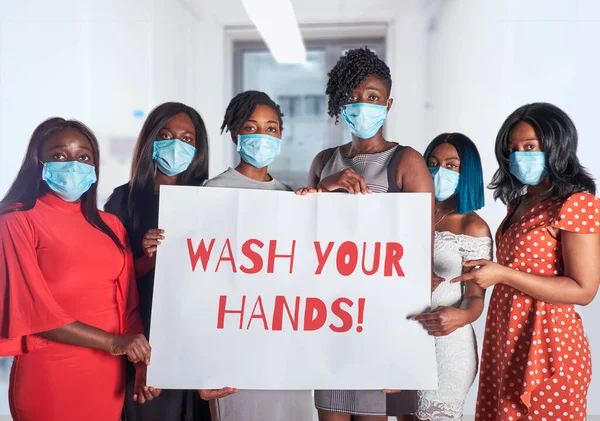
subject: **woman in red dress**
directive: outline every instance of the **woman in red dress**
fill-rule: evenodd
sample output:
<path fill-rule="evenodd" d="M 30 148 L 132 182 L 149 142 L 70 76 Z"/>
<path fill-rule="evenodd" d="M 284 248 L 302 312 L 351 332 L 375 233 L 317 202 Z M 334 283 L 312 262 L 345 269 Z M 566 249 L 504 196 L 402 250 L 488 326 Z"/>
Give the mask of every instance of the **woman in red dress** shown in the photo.
<path fill-rule="evenodd" d="M 521 107 L 508 117 L 501 128 L 496 141 L 496 155 L 500 166 L 492 182 L 496 197 L 508 205 L 508 215 L 497 231 L 497 263 L 483 260 L 465 262 L 466 268 L 476 268 L 454 280 L 469 280 L 486 289 L 495 284 L 489 307 L 482 355 L 476 421 L 514 421 L 519 420 L 560 421 L 585 421 L 588 386 L 591 378 L 591 355 L 581 319 L 573 306 L 589 304 L 595 297 L 600 281 L 600 202 L 595 196 L 595 183 L 576 157 L 577 133 L 572 121 L 564 112 L 551 104 L 536 103 Z"/>
<path fill-rule="evenodd" d="M 98 145 L 93 133 L 80 122 L 54 118 L 39 125 L 32 135 L 23 164 L 14 183 L 0 204 L 0 300 L 3 304 L 0 320 L 0 356 L 15 356 L 10 379 L 9 399 L 12 417 L 16 421 L 117 421 L 122 411 L 125 387 L 125 355 L 132 361 L 148 364 L 150 356 L 149 344 L 141 333 L 143 329 L 139 315 L 137 293 L 125 229 L 116 217 L 96 210 L 96 194 L 99 159 Z"/>

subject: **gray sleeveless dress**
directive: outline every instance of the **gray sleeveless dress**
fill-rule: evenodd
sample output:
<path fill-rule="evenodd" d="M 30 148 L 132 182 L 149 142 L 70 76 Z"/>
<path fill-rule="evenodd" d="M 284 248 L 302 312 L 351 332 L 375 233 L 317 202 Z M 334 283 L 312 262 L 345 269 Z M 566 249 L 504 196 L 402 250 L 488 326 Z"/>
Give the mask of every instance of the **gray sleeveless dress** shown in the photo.
<path fill-rule="evenodd" d="M 323 164 L 320 176 L 320 180 L 345 169 L 350 168 L 362 176 L 373 193 L 401 192 L 396 182 L 397 167 L 405 147 L 397 145 L 388 150 L 372 154 L 361 154 L 351 158 L 343 156 L 338 147 L 325 150 Z M 315 406 L 321 410 L 359 415 L 386 415 L 386 394 L 379 390 L 315 390 Z M 394 407 L 388 410 L 395 413 L 415 413 L 417 403 L 416 392 L 409 391 L 401 393 L 402 399 L 395 398 L 391 403 Z"/>

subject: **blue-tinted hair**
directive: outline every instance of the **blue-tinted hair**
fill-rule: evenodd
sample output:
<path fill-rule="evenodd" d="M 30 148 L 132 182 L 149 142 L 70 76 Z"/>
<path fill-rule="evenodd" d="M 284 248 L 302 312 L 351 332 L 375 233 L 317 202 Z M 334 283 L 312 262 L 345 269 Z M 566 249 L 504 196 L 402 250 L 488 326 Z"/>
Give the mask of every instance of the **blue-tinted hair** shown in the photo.
<path fill-rule="evenodd" d="M 457 193 L 457 213 L 464 214 L 475 211 L 482 208 L 485 204 L 483 174 L 481 160 L 476 145 L 466 136 L 460 133 L 445 133 L 436 137 L 428 146 L 424 154 L 426 162 L 434 149 L 440 145 L 446 143 L 451 145 L 457 150 L 460 161 L 460 175 Z"/>

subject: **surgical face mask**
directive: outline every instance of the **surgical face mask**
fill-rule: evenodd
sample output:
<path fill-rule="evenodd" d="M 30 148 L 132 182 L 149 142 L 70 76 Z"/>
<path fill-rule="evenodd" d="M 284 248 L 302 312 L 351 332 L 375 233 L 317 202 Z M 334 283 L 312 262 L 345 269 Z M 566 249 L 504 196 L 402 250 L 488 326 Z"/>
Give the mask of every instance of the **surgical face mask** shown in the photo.
<path fill-rule="evenodd" d="M 175 176 L 187 170 L 194 158 L 196 151 L 195 147 L 178 139 L 171 139 L 169 140 L 155 141 L 153 147 L 153 153 L 152 157 L 161 172 L 168 176 Z"/>
<path fill-rule="evenodd" d="M 522 184 L 534 186 L 540 183 L 547 174 L 544 152 L 512 152 L 509 157 L 509 172 L 521 182 Z"/>
<path fill-rule="evenodd" d="M 94 166 L 77 161 L 69 161 L 67 162 L 49 162 L 43 163 L 42 178 L 53 191 L 63 200 L 69 202 L 76 202 L 97 180 Z"/>
<path fill-rule="evenodd" d="M 460 177 L 459 173 L 440 167 L 429 167 L 429 170 L 432 176 L 434 183 L 434 193 L 436 201 L 444 201 L 453 196 L 457 193 Z"/>
<path fill-rule="evenodd" d="M 280 154 L 281 144 L 281 140 L 273 136 L 262 134 L 252 134 L 248 135 L 238 135 L 237 150 L 243 160 L 256 168 L 262 168 L 267 166 Z"/>
<path fill-rule="evenodd" d="M 342 117 L 346 123 L 347 123 L 352 134 L 361 139 L 368 139 L 373 137 L 377 133 L 384 123 L 387 116 L 387 107 L 379 105 L 364 103 L 354 103 L 345 105 L 342 108 Z"/>

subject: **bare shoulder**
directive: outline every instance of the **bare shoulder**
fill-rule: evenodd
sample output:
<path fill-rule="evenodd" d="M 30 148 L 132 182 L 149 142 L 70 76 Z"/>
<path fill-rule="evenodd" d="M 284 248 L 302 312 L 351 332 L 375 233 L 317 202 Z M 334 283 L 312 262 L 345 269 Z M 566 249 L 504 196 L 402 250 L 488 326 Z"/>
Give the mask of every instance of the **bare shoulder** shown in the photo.
<path fill-rule="evenodd" d="M 400 159 L 400 163 L 405 165 L 409 164 L 425 165 L 423 155 L 411 147 L 407 146 L 404 146 L 404 150 Z"/>
<path fill-rule="evenodd" d="M 396 173 L 396 181 L 399 188 L 404 192 L 420 192 L 433 193 L 434 188 L 432 178 L 428 170 L 423 156 L 413 148 L 405 146 L 397 166 Z"/>
<path fill-rule="evenodd" d="M 317 154 L 313 160 L 313 164 L 315 163 L 319 163 L 319 164 L 323 161 L 324 157 L 328 150 L 329 149 L 324 149 Z"/>
<path fill-rule="evenodd" d="M 421 175 L 424 173 L 428 173 L 427 166 L 423 157 L 420 153 L 411 147 L 405 146 L 401 156 L 398 163 L 397 172 L 398 175 L 405 175 L 410 176 L 417 175 Z"/>
<path fill-rule="evenodd" d="M 470 212 L 464 216 L 463 221 L 463 234 L 473 237 L 491 237 L 491 232 L 489 227 L 485 220 L 479 216 L 476 212 Z"/>

